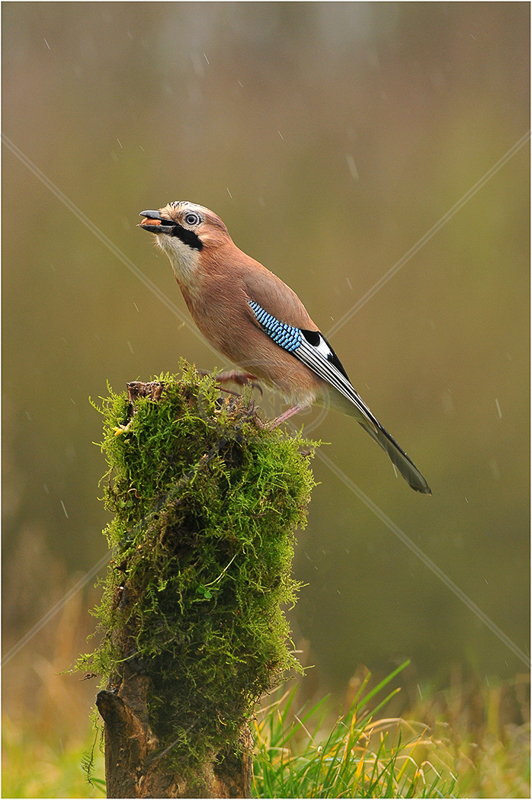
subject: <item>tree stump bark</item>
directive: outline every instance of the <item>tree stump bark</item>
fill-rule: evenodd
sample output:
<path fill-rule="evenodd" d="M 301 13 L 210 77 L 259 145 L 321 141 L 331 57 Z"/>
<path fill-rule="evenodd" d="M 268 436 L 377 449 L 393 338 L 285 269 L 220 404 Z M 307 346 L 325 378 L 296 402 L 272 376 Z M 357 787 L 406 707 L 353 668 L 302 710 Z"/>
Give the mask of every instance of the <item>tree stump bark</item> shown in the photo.
<path fill-rule="evenodd" d="M 160 751 L 159 743 L 150 727 L 147 713 L 146 698 L 149 679 L 132 674 L 124 677 L 124 681 L 118 692 L 103 690 L 98 694 L 96 702 L 99 711 L 105 722 L 105 757 L 107 788 L 107 798 L 193 798 L 197 797 L 214 798 L 251 798 L 252 738 L 248 724 L 243 724 L 239 738 L 241 747 L 239 753 L 223 752 L 217 754 L 217 759 L 206 762 L 191 775 L 181 777 L 174 767 L 167 768 L 164 761 L 165 751 Z"/>

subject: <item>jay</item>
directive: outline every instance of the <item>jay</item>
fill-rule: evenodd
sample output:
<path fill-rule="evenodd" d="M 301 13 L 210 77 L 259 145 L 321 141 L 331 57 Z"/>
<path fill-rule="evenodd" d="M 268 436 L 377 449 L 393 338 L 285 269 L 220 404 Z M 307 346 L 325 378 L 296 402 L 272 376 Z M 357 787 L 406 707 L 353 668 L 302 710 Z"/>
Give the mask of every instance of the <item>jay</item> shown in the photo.
<path fill-rule="evenodd" d="M 270 425 L 274 427 L 315 402 L 352 416 L 387 454 L 400 473 L 414 490 L 427 494 L 432 493 L 427 482 L 408 456 L 378 421 L 355 390 L 335 352 L 310 317 L 297 295 L 279 278 L 241 250 L 234 244 L 224 223 L 215 213 L 202 206 L 184 201 L 175 201 L 158 210 L 143 210 L 140 226 L 155 235 L 157 244 L 167 255 L 189 310 L 199 330 L 223 355 L 247 372 L 229 373 L 228 377 L 252 380 L 255 376 L 277 389 L 293 404 Z"/>

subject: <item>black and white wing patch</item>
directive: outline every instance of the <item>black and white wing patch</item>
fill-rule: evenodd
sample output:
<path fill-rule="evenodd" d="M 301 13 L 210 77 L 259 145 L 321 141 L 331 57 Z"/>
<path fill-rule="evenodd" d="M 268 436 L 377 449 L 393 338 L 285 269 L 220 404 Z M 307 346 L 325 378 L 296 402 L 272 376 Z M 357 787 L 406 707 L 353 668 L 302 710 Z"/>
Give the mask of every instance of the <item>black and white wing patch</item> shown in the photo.
<path fill-rule="evenodd" d="M 394 464 L 413 489 L 425 493 L 431 493 L 427 482 L 404 451 L 378 421 L 355 390 L 333 349 L 322 334 L 318 331 L 303 330 L 279 321 L 254 301 L 248 301 L 249 306 L 262 329 L 274 342 L 294 356 L 351 402 L 354 407 L 354 415 L 359 423 L 386 452 Z"/>
<path fill-rule="evenodd" d="M 263 330 L 274 342 L 297 358 L 320 377 L 327 382 L 354 404 L 363 416 L 379 429 L 379 423 L 362 400 L 352 385 L 339 359 L 323 335 L 318 331 L 303 330 L 281 322 L 254 301 L 247 301 L 250 307 Z"/>
<path fill-rule="evenodd" d="M 302 330 L 302 339 L 300 347 L 293 354 L 320 377 L 348 399 L 372 425 L 378 429 L 380 426 L 377 420 L 353 387 L 341 363 L 333 349 L 320 331 L 310 331 Z"/>

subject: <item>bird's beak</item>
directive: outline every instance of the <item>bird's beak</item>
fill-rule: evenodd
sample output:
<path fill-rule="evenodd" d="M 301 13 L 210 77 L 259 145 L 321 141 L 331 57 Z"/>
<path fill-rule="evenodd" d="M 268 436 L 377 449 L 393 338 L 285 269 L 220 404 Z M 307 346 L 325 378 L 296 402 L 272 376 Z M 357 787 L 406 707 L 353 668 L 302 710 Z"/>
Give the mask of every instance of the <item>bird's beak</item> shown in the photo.
<path fill-rule="evenodd" d="M 175 225 L 173 221 L 167 219 L 161 216 L 160 212 L 155 210 L 146 210 L 140 213 L 145 219 L 138 225 L 149 232 L 157 234 L 165 233 L 167 234 L 171 233 Z"/>

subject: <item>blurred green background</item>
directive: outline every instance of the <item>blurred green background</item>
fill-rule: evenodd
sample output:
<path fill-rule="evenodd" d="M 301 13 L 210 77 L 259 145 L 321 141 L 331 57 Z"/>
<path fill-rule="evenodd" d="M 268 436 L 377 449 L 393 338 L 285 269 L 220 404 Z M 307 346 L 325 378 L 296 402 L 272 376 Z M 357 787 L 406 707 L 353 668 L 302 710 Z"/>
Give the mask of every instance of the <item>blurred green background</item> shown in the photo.
<path fill-rule="evenodd" d="M 25 3 L 3 4 L 3 132 L 183 313 L 188 314 L 166 258 L 136 226 L 140 211 L 183 198 L 211 207 L 224 219 L 236 243 L 295 289 L 325 334 L 529 129 L 529 3 Z M 330 339 L 354 384 L 377 417 L 414 459 L 433 489 L 433 498 L 416 495 L 394 472 L 386 457 L 350 418 L 314 412 L 297 420 L 326 443 L 322 450 L 523 650 L 529 653 L 529 148 L 527 143 Z M 102 420 L 88 402 L 127 382 L 176 368 L 180 355 L 206 369 L 225 366 L 7 147 L 3 147 L 3 237 L 4 653 L 106 552 L 101 530 L 108 520 L 97 483 L 106 468 L 98 446 Z M 410 685 L 445 684 L 453 675 L 474 672 L 481 680 L 510 679 L 526 667 L 318 459 L 308 528 L 300 535 L 294 573 L 307 584 L 290 618 L 304 662 L 316 666 L 308 675 L 308 693 L 342 692 L 361 664 L 379 675 L 410 657 Z M 94 623 L 87 610 L 99 596 L 91 585 L 18 653 L 4 669 L 4 709 L 13 718 L 34 714 L 34 724 L 72 725 L 72 709 L 85 724 L 96 684 L 56 674 L 73 663 Z M 269 414 L 281 407 L 268 394 L 263 402 Z"/>

